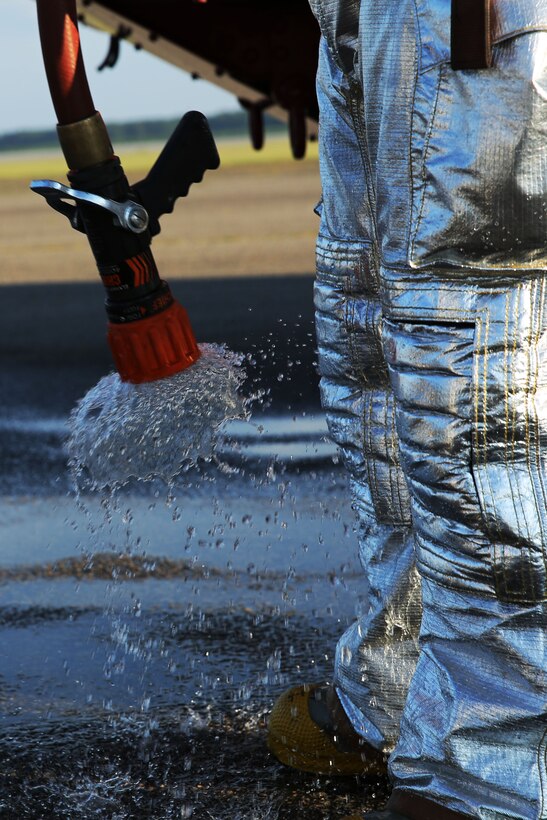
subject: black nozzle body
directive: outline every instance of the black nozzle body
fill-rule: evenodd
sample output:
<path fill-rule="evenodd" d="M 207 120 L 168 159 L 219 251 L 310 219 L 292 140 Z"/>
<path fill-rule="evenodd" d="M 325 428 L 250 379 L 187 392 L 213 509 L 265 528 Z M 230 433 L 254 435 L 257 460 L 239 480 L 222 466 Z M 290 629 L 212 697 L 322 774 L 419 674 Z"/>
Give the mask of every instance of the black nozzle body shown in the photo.
<path fill-rule="evenodd" d="M 78 207 L 78 217 L 87 236 L 104 286 L 107 292 L 106 309 L 111 322 L 124 323 L 149 317 L 168 307 L 173 301 L 168 287 L 160 278 L 151 249 L 151 234 L 149 230 L 139 233 L 133 233 L 116 225 L 111 213 L 97 206 L 80 203 Z M 72 171 L 68 174 L 71 185 L 76 189 L 99 195 L 107 199 L 123 203 L 133 197 L 128 181 L 118 158 L 114 157 L 109 161 L 82 171 Z"/>

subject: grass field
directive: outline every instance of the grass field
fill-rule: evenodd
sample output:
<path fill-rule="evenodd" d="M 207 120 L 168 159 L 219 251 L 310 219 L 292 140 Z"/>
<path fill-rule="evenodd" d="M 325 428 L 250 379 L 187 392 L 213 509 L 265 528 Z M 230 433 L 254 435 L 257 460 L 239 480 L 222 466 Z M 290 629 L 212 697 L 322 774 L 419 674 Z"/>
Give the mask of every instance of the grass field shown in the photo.
<path fill-rule="evenodd" d="M 66 166 L 60 150 L 42 152 L 33 151 L 10 152 L 0 155 L 0 181 L 17 180 L 46 177 L 61 178 L 66 174 Z M 276 137 L 267 142 L 264 149 L 260 151 L 253 151 L 247 140 L 229 140 L 219 144 L 222 162 L 222 166 L 226 168 L 246 166 L 264 165 L 292 160 L 288 140 L 284 137 Z M 118 152 L 122 153 L 123 166 L 128 174 L 143 173 L 151 167 L 161 149 L 160 145 L 154 143 L 149 145 L 135 144 L 121 147 Z M 317 143 L 309 143 L 305 162 L 317 160 Z"/>
<path fill-rule="evenodd" d="M 287 139 L 277 137 L 268 141 L 263 151 L 255 152 L 244 141 L 227 141 L 219 144 L 221 169 L 206 174 L 204 182 L 191 188 L 189 196 L 178 203 L 174 214 L 163 217 L 161 234 L 154 240 L 154 251 L 162 276 L 168 279 L 198 276 L 231 276 L 311 273 L 314 266 L 314 242 L 318 224 L 313 208 L 320 195 L 316 144 L 310 144 L 307 158 L 300 162 L 292 161 Z M 86 281 L 97 277 L 93 259 L 84 237 L 71 229 L 65 218 L 49 209 L 44 200 L 27 190 L 31 178 L 66 179 L 66 167 L 59 151 L 43 153 L 30 152 L 0 156 L 0 251 L 3 264 L 0 273 L 0 284 L 53 281 Z M 135 181 L 145 175 L 157 156 L 160 145 L 122 147 L 119 152 L 130 181 Z"/>

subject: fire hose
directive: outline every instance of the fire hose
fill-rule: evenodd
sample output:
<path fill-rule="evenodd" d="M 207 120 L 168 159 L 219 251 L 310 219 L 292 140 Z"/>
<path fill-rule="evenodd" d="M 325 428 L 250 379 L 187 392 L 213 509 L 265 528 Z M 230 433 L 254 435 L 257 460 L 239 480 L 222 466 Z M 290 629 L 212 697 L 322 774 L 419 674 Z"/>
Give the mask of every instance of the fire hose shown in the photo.
<path fill-rule="evenodd" d="M 106 293 L 105 305 L 108 319 L 108 339 L 114 362 L 122 380 L 138 383 L 160 379 L 181 371 L 195 362 L 200 354 L 186 311 L 174 298 L 167 283 L 161 279 L 151 249 L 152 237 L 160 232 L 159 217 L 172 211 L 177 198 L 187 195 L 191 184 L 201 181 L 206 170 L 218 168 L 220 161 L 206 118 L 198 112 L 189 112 L 181 120 L 146 178 L 130 187 L 118 157 L 114 155 L 107 129 L 99 112 L 95 110 L 86 75 L 81 49 L 75 0 L 37 0 L 39 30 L 47 79 L 58 122 L 57 133 L 68 167 L 69 186 L 50 180 L 33 180 L 31 189 L 45 197 L 49 205 L 67 217 L 73 228 L 87 235 Z"/>

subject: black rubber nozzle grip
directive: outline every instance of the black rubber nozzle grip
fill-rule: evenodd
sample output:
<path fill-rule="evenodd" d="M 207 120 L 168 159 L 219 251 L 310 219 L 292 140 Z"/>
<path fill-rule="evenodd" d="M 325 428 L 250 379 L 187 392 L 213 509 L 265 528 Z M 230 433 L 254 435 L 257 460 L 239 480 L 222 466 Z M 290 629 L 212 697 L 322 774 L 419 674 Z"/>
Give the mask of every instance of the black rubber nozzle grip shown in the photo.
<path fill-rule="evenodd" d="M 205 116 L 197 111 L 191 111 L 184 115 L 145 179 L 134 185 L 132 189 L 148 212 L 151 219 L 151 233 L 159 232 L 157 221 L 161 215 L 172 212 L 176 199 L 187 195 L 191 184 L 201 182 L 206 170 L 213 170 L 219 167 L 220 160 L 214 139 Z"/>

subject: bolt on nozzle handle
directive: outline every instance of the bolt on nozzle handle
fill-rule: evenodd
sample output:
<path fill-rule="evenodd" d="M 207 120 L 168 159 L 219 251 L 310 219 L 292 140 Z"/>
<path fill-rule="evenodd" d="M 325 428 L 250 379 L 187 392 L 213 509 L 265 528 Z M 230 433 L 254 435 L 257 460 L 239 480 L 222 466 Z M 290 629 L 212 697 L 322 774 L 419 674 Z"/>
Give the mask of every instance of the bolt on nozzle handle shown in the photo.
<path fill-rule="evenodd" d="M 131 193 L 136 196 L 148 213 L 150 221 L 149 228 L 152 235 L 160 233 L 159 217 L 173 211 L 176 198 L 187 196 L 191 184 L 201 182 L 206 170 L 215 170 L 220 166 L 220 160 L 214 139 L 205 116 L 197 111 L 191 111 L 184 115 L 166 144 L 146 178 L 132 186 Z"/>

